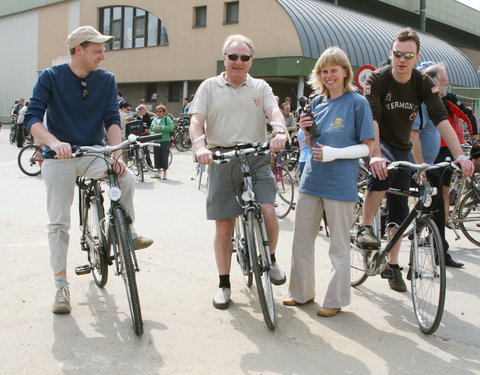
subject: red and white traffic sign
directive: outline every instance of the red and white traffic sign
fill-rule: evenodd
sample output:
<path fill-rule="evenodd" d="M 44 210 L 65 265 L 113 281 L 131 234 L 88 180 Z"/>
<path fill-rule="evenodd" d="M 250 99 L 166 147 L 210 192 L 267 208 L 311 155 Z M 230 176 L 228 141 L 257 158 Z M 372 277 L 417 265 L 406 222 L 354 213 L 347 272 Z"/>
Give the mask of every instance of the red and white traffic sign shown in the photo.
<path fill-rule="evenodd" d="M 358 69 L 355 76 L 355 80 L 357 87 L 363 91 L 364 91 L 365 87 L 365 84 L 368 77 L 372 72 L 376 70 L 375 66 L 369 65 L 364 65 Z"/>

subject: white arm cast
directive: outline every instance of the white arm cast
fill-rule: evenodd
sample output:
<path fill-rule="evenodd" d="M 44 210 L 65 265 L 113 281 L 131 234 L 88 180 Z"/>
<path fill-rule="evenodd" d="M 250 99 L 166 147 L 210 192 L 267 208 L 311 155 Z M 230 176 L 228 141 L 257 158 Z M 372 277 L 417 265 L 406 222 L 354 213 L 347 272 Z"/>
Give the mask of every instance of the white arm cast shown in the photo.
<path fill-rule="evenodd" d="M 354 159 L 363 157 L 369 155 L 369 149 L 367 145 L 362 143 L 360 144 L 342 148 L 335 148 L 327 146 L 322 148 L 323 154 L 323 162 L 327 162 L 332 161 L 338 159 Z"/>

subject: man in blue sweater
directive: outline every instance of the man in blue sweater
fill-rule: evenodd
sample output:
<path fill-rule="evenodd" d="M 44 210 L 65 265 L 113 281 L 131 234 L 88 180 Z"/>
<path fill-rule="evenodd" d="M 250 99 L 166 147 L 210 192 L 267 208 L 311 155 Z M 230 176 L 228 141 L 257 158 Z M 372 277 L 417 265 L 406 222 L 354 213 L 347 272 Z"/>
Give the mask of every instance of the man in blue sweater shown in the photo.
<path fill-rule="evenodd" d="M 47 189 L 48 239 L 51 254 L 50 261 L 57 290 L 52 310 L 55 313 L 69 313 L 71 309 L 66 269 L 70 222 L 70 210 L 73 199 L 76 176 L 83 176 L 97 179 L 104 176 L 106 170 L 104 160 L 93 156 L 84 156 L 80 158 L 72 158 L 72 146 L 101 145 L 106 134 L 111 146 L 121 143 L 121 135 L 117 96 L 117 85 L 113 74 L 98 68 L 101 61 L 105 59 L 104 42 L 112 41 L 113 37 L 101 34 L 91 26 L 82 26 L 73 31 L 68 37 L 67 42 L 72 62 L 46 69 L 41 73 L 35 86 L 25 118 L 25 126 L 37 139 L 56 154 L 55 158 L 46 158 L 42 166 L 42 175 Z M 133 196 L 135 184 L 135 176 L 128 170 L 120 157 L 121 149 L 113 154 L 112 164 L 117 175 L 122 192 L 122 200 L 134 220 Z M 150 246 L 154 241 L 138 235 L 132 226 L 132 234 L 135 250 Z M 46 111 L 46 127 L 43 123 Z"/>

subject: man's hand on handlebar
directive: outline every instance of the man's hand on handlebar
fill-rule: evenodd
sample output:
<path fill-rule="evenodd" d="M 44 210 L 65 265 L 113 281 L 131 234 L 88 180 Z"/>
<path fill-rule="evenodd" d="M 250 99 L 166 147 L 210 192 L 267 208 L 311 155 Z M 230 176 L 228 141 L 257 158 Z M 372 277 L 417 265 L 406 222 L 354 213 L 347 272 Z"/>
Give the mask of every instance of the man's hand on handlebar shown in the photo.
<path fill-rule="evenodd" d="M 384 180 L 387 178 L 388 174 L 387 165 L 388 159 L 385 158 L 381 156 L 375 156 L 370 158 L 369 169 L 373 176 L 379 179 L 380 180 Z"/>
<path fill-rule="evenodd" d="M 199 145 L 195 150 L 195 159 L 198 164 L 204 165 L 208 165 L 213 164 L 213 160 L 212 153 L 205 145 Z"/>
<path fill-rule="evenodd" d="M 281 150 L 285 149 L 288 138 L 286 134 L 277 134 L 271 139 L 270 144 L 270 149 L 272 153 L 276 153 Z"/>
<path fill-rule="evenodd" d="M 474 165 L 472 161 L 462 155 L 454 159 L 454 163 L 460 166 L 462 170 L 462 177 L 464 178 L 472 176 L 472 175 L 474 171 Z"/>
<path fill-rule="evenodd" d="M 55 141 L 49 145 L 50 149 L 55 153 L 55 158 L 60 159 L 68 159 L 73 157 L 72 152 L 71 145 L 68 143 L 59 141 Z"/>
<path fill-rule="evenodd" d="M 128 170 L 128 169 L 126 165 L 121 158 L 121 156 L 119 156 L 118 159 L 114 157 L 112 157 L 111 164 L 114 171 L 117 177 L 122 177 L 126 175 Z"/>

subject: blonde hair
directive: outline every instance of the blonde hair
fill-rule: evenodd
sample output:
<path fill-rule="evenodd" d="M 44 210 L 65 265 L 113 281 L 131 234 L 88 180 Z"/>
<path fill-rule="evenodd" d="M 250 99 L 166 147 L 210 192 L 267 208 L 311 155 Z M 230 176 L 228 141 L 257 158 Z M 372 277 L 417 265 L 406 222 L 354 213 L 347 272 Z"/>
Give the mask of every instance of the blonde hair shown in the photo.
<path fill-rule="evenodd" d="M 165 105 L 161 104 L 160 104 L 156 107 L 156 111 L 163 110 L 166 114 L 167 110 L 167 109 Z"/>
<path fill-rule="evenodd" d="M 345 52 L 336 46 L 326 49 L 318 59 L 309 77 L 308 84 L 316 91 L 322 95 L 329 95 L 329 91 L 323 84 L 321 80 L 321 70 L 326 64 L 338 65 L 345 69 L 347 73 L 344 83 L 345 84 L 344 93 L 352 92 L 356 91 L 356 89 L 352 82 L 353 80 L 353 73 L 351 65 Z"/>

